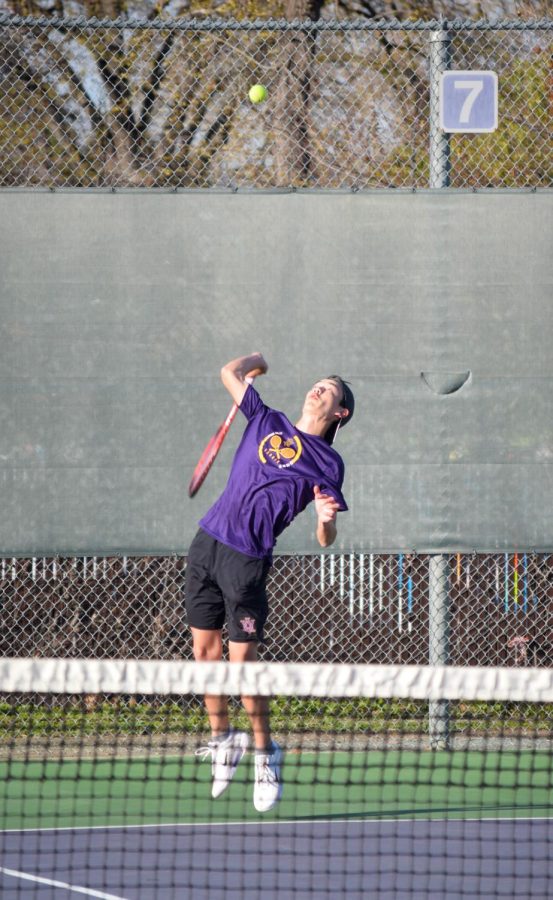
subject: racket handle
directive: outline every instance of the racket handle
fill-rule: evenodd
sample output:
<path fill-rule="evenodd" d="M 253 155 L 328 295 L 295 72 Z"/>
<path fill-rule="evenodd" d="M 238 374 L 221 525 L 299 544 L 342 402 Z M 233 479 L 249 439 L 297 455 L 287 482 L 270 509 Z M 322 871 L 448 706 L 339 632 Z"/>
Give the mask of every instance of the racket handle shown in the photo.
<path fill-rule="evenodd" d="M 225 435 L 237 414 L 238 408 L 236 403 L 234 403 L 230 410 L 224 423 L 224 433 L 223 438 Z"/>
<path fill-rule="evenodd" d="M 234 402 L 226 418 L 218 430 L 208 443 L 194 471 L 188 490 L 189 496 L 193 497 L 197 492 L 203 483 L 214 461 L 236 415 L 239 407 Z M 261 373 L 261 369 L 257 369 L 246 375 L 245 380 L 248 384 L 252 384 L 256 375 Z"/>

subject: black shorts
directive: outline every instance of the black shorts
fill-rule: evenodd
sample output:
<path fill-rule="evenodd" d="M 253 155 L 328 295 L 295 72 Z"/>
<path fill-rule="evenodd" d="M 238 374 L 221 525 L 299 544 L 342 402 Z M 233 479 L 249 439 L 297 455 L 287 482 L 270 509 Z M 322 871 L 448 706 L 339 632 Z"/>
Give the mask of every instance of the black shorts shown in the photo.
<path fill-rule="evenodd" d="M 189 627 L 206 630 L 221 630 L 226 620 L 229 639 L 234 642 L 263 641 L 263 628 L 267 618 L 268 606 L 265 584 L 272 563 L 266 559 L 259 559 L 245 555 L 219 542 L 200 529 L 191 544 L 188 555 L 185 584 L 185 602 Z"/>

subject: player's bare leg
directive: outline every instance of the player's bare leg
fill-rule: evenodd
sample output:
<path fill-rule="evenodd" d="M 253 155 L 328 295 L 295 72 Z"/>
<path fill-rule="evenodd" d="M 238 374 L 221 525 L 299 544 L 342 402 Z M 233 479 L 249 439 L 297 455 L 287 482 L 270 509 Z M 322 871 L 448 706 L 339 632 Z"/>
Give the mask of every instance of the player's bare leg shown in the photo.
<path fill-rule="evenodd" d="M 254 737 L 255 749 L 264 750 L 271 745 L 271 739 L 269 721 L 269 701 L 267 697 L 259 696 L 242 696 L 242 702 L 250 720 Z M 231 662 L 253 662 L 257 660 L 257 642 L 235 642 L 229 641 L 229 658 Z"/>
<path fill-rule="evenodd" d="M 205 630 L 192 628 L 194 657 L 196 661 L 220 661 L 222 657 L 222 632 L 218 630 Z M 212 735 L 217 736 L 227 733 L 229 729 L 228 700 L 225 696 L 205 695 L 204 700 L 210 723 Z"/>
<path fill-rule="evenodd" d="M 228 697 L 213 695 L 205 695 L 204 699 L 211 727 L 212 735 L 206 746 L 199 747 L 195 754 L 203 759 L 210 759 L 212 768 L 212 796 L 217 799 L 228 787 L 249 745 L 249 739 L 246 733 L 232 730 L 229 722 Z M 192 628 L 194 653 L 196 661 L 219 661 L 222 657 L 222 631 L 211 631 Z"/>
<path fill-rule="evenodd" d="M 282 779 L 281 774 L 282 750 L 271 738 L 269 719 L 269 698 L 261 696 L 242 696 L 242 702 L 251 721 L 255 744 L 255 767 L 254 806 L 260 812 L 267 812 L 280 800 L 282 793 Z M 229 656 L 231 662 L 251 662 L 257 660 L 257 643 L 253 642 L 243 643 L 229 642 Z"/>

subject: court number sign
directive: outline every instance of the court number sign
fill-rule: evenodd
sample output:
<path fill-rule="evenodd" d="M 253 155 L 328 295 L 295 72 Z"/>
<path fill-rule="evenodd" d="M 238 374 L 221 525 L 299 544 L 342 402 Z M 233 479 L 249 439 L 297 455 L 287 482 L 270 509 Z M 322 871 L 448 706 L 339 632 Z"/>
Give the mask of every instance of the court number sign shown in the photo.
<path fill-rule="evenodd" d="M 462 71 L 448 70 L 441 73 L 440 86 L 440 128 L 446 132 L 459 132 L 470 133 L 491 132 L 497 129 L 498 121 L 498 84 L 497 73 L 490 71 Z"/>

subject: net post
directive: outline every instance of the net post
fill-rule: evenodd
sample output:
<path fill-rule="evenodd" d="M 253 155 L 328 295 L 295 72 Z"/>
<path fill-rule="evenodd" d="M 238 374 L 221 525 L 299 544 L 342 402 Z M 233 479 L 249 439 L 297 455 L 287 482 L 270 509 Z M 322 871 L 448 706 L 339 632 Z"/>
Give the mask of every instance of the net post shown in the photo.
<path fill-rule="evenodd" d="M 449 135 L 440 129 L 440 79 L 441 73 L 449 68 L 450 60 L 451 38 L 446 30 L 437 30 L 430 33 L 429 50 L 430 111 L 429 160 L 429 188 L 445 188 L 450 186 L 450 142 Z"/>
<path fill-rule="evenodd" d="M 449 580 L 448 557 L 444 555 L 430 556 L 429 563 L 429 662 L 431 666 L 445 665 L 449 664 Z M 437 750 L 448 750 L 450 744 L 449 721 L 449 701 L 445 700 L 429 701 L 429 738 L 431 748 Z"/>

